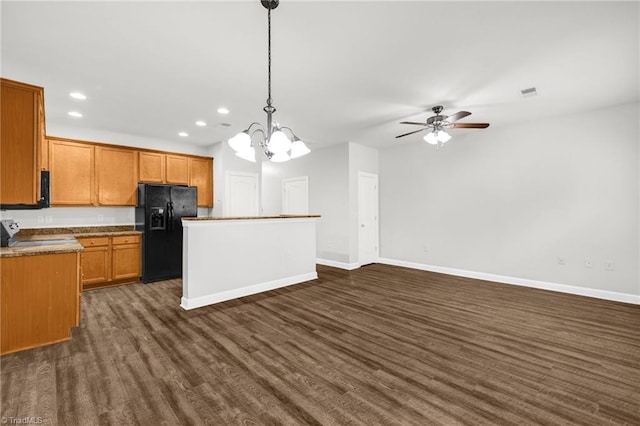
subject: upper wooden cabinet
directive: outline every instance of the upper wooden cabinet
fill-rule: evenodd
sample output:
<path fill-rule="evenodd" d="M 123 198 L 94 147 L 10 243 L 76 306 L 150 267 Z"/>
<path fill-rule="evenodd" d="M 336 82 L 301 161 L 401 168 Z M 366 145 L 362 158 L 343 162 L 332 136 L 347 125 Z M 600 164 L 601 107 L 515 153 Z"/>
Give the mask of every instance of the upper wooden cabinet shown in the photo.
<path fill-rule="evenodd" d="M 55 206 L 80 206 L 97 205 L 95 186 L 95 146 L 90 144 L 82 143 L 56 138 L 49 138 L 49 163 L 51 175 L 51 204 Z"/>
<path fill-rule="evenodd" d="M 141 182 L 174 184 L 196 186 L 198 191 L 198 207 L 213 207 L 213 159 L 209 157 L 192 156 L 145 150 L 121 146 L 81 141 L 49 136 L 47 139 L 49 168 L 51 172 L 51 205 L 56 206 L 135 206 L 137 202 L 137 184 Z"/>
<path fill-rule="evenodd" d="M 98 204 L 103 205 L 124 206 L 129 205 L 134 207 L 137 203 L 138 161 L 138 152 L 130 149 L 102 146 L 96 146 L 96 161 Z"/>
<path fill-rule="evenodd" d="M 213 207 L 213 159 L 206 157 L 199 157 L 183 155 L 155 152 L 140 151 L 138 159 L 139 182 L 150 183 L 157 183 L 174 184 L 196 186 L 198 191 L 198 207 Z"/>
<path fill-rule="evenodd" d="M 198 187 L 197 188 L 198 207 L 213 207 L 213 158 L 201 158 L 191 157 L 189 160 L 189 185 Z"/>
<path fill-rule="evenodd" d="M 1 91 L 0 96 L 1 124 L 0 122 L 0 204 L 36 204 L 40 197 L 40 169 L 45 165 L 45 158 L 42 154 L 42 149 L 44 142 L 44 93 L 43 88 L 0 78 Z"/>
<path fill-rule="evenodd" d="M 170 154 L 166 154 L 166 183 L 170 184 L 189 185 L 189 158 L 186 156 Z"/>
<path fill-rule="evenodd" d="M 152 152 L 139 152 L 139 182 L 150 183 L 166 183 L 166 155 L 162 153 Z"/>

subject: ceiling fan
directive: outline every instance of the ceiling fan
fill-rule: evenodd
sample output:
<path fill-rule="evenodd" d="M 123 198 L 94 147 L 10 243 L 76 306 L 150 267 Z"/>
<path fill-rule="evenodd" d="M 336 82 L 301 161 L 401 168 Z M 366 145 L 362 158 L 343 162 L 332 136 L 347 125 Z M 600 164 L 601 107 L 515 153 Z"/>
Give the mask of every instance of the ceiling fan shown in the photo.
<path fill-rule="evenodd" d="M 451 137 L 444 129 L 469 128 L 476 128 L 480 129 L 489 127 L 489 123 L 455 123 L 458 120 L 472 114 L 466 111 L 461 111 L 449 116 L 441 114 L 444 106 L 435 106 L 431 109 L 436 115 L 427 118 L 426 122 L 400 122 L 400 124 L 406 124 L 423 126 L 423 128 L 400 135 L 395 138 L 399 138 L 424 131 L 430 131 L 424 138 L 425 141 L 431 144 L 439 146 L 448 141 Z"/>

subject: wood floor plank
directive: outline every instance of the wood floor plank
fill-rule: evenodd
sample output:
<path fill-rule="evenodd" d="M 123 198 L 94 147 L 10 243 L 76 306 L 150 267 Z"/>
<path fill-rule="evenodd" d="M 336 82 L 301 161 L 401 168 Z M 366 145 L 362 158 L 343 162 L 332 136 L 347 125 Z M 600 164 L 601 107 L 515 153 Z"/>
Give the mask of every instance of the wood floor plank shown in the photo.
<path fill-rule="evenodd" d="M 351 272 L 318 265 L 318 280 L 189 311 L 180 309 L 181 279 L 101 289 L 82 294 L 82 321 L 70 341 L 0 357 L 0 415 L 7 417 L 42 417 L 44 424 L 61 425 L 366 425 L 640 425 L 640 306 L 632 305 L 383 265 L 370 265 Z"/>

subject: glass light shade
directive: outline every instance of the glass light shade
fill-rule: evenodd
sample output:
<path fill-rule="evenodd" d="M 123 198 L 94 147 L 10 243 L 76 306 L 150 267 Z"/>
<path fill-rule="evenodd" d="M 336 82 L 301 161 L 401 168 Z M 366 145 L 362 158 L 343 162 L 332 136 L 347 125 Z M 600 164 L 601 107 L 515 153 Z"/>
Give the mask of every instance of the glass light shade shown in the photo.
<path fill-rule="evenodd" d="M 451 138 L 451 137 L 448 133 L 443 130 L 439 130 L 437 133 L 437 140 L 442 143 L 444 143 L 450 140 Z"/>
<path fill-rule="evenodd" d="M 248 134 L 244 132 L 240 132 L 228 141 L 229 146 L 237 152 L 241 152 L 251 148 L 251 138 Z"/>
<path fill-rule="evenodd" d="M 310 149 L 306 146 L 302 140 L 298 139 L 293 142 L 291 147 L 290 158 L 295 158 L 300 157 L 309 153 Z"/>
<path fill-rule="evenodd" d="M 285 153 L 291 149 L 292 143 L 286 135 L 281 131 L 277 129 L 271 136 L 267 146 L 268 150 L 274 153 L 274 154 Z M 289 159 L 288 154 L 286 159 Z"/>
<path fill-rule="evenodd" d="M 434 132 L 429 132 L 423 139 L 428 143 L 434 145 L 436 145 L 438 142 L 438 138 L 436 133 Z"/>
<path fill-rule="evenodd" d="M 279 153 L 273 153 L 275 154 L 271 157 L 271 161 L 274 162 L 285 162 L 289 160 L 290 159 L 289 155 L 285 152 L 281 152 Z"/>
<path fill-rule="evenodd" d="M 255 162 L 256 161 L 255 156 L 255 148 L 251 146 L 250 147 L 238 152 L 236 152 L 236 156 L 237 156 L 245 160 L 247 160 L 251 162 Z"/>

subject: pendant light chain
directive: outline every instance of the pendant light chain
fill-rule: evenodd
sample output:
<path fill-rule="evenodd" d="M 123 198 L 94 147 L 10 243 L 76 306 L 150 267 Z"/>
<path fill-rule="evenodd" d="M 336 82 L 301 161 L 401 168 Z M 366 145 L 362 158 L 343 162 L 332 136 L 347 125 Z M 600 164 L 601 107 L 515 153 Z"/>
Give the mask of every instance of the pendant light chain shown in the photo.
<path fill-rule="evenodd" d="M 268 96 L 267 103 L 270 107 L 272 103 L 271 90 L 271 7 L 268 10 Z"/>

